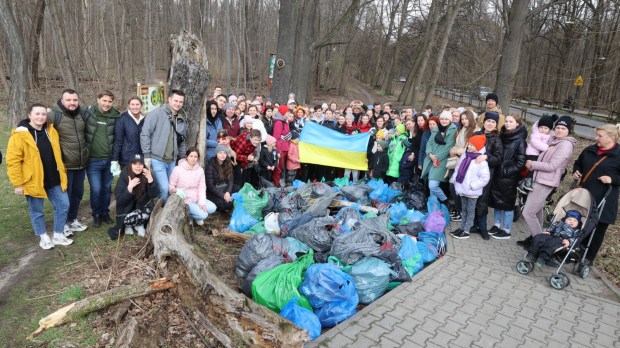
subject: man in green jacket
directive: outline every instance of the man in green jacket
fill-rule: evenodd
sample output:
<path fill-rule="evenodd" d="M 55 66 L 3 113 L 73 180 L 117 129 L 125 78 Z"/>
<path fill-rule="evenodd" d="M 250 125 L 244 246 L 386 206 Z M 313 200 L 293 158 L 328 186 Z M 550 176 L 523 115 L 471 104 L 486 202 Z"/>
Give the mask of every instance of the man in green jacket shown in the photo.
<path fill-rule="evenodd" d="M 93 227 L 99 227 L 103 221 L 107 224 L 114 223 L 109 214 L 109 209 L 111 194 L 111 189 L 113 176 L 111 172 L 111 161 L 114 139 L 114 132 L 115 122 L 121 114 L 112 106 L 114 99 L 114 94 L 108 90 L 104 90 L 98 94 L 97 104 L 89 107 L 88 110 L 89 115 L 95 119 L 97 126 L 94 128 L 87 128 L 86 136 L 90 141 L 91 145 L 90 152 L 90 162 L 86 170 L 90 187 L 90 201 L 93 219 Z"/>
<path fill-rule="evenodd" d="M 69 197 L 70 205 L 64 230 L 65 236 L 72 236 L 74 232 L 83 231 L 88 227 L 80 223 L 77 219 L 79 206 L 83 196 L 86 171 L 89 162 L 90 154 L 89 148 L 90 144 L 86 136 L 87 128 L 92 129 L 96 127 L 96 124 L 86 111 L 86 108 L 80 107 L 78 93 L 72 89 L 66 89 L 62 91 L 62 96 L 57 102 L 53 109 L 48 111 L 48 122 L 52 123 L 58 132 L 59 136 L 63 162 L 67 170 L 67 193 Z"/>

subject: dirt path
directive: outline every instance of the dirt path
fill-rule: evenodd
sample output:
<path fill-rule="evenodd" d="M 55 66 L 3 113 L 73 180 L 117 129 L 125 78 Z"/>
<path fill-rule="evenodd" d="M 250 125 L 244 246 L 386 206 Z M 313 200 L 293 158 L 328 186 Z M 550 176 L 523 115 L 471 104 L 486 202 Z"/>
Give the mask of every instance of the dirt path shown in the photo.
<path fill-rule="evenodd" d="M 397 100 L 397 96 L 386 96 L 379 93 L 360 81 L 352 78 L 349 83 L 347 88 L 347 92 L 348 96 L 352 99 L 359 99 L 366 104 L 371 104 L 375 102 L 382 102 L 380 103 L 390 102 L 395 103 Z"/>
<path fill-rule="evenodd" d="M 17 260 L 17 261 L 0 270 L 0 306 L 4 304 L 13 285 L 18 283 L 21 280 L 25 278 L 29 275 L 31 270 L 37 261 L 41 259 L 41 255 L 45 252 L 37 246 L 33 246 L 24 251 Z"/>

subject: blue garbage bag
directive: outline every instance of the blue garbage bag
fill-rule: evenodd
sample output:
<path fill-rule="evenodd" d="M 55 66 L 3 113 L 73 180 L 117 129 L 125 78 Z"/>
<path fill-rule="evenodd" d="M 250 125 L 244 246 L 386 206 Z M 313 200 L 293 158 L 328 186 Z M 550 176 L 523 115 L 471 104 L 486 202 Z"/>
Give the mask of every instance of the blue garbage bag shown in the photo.
<path fill-rule="evenodd" d="M 428 198 L 427 205 L 427 209 L 429 214 L 432 212 L 436 211 L 440 211 L 445 222 L 445 225 L 448 225 L 450 222 L 450 213 L 447 207 L 439 202 L 436 196 L 432 195 Z"/>
<path fill-rule="evenodd" d="M 404 217 L 401 218 L 400 223 L 401 224 L 406 224 L 414 222 L 424 222 L 426 218 L 426 215 L 422 212 L 411 209 L 412 210 L 408 210 Z"/>
<path fill-rule="evenodd" d="M 390 223 L 393 225 L 398 225 L 403 217 L 407 214 L 408 210 L 407 211 L 407 207 L 404 202 L 399 202 L 394 204 L 392 204 L 389 209 L 388 207 L 387 213 L 391 214 L 390 215 Z"/>
<path fill-rule="evenodd" d="M 310 310 L 295 304 L 299 301 L 299 297 L 295 297 L 288 302 L 280 311 L 280 315 L 294 323 L 298 327 L 307 331 L 309 334 L 312 340 L 320 336 L 321 332 L 321 324 L 318 317 Z"/>
<path fill-rule="evenodd" d="M 389 283 L 390 275 L 396 276 L 396 274 L 387 263 L 375 257 L 366 257 L 351 266 L 347 273 L 353 278 L 359 298 L 359 302 L 363 304 L 368 304 L 379 298 L 387 290 Z"/>
<path fill-rule="evenodd" d="M 336 214 L 334 218 L 336 222 L 340 227 L 340 233 L 346 233 L 350 232 L 352 227 L 358 222 L 362 219 L 360 212 L 359 214 L 360 204 L 355 204 L 349 207 L 343 208 Z"/>
<path fill-rule="evenodd" d="M 372 199 L 380 202 L 387 203 L 391 202 L 397 196 L 402 194 L 401 191 L 389 188 L 387 184 L 383 184 L 378 188 L 372 191 L 369 196 Z"/>
<path fill-rule="evenodd" d="M 302 181 L 297 179 L 295 180 L 294 181 L 292 186 L 296 189 L 298 189 L 303 186 L 307 184 Z"/>
<path fill-rule="evenodd" d="M 330 262 L 325 264 L 315 264 L 310 266 L 306 271 L 305 277 L 303 282 L 299 289 L 300 293 L 306 296 L 319 319 L 323 327 L 332 327 L 345 320 L 355 314 L 359 299 L 352 277 Z"/>
<path fill-rule="evenodd" d="M 259 221 L 247 212 L 243 205 L 243 197 L 240 195 L 233 194 L 234 202 L 234 209 L 228 227 L 231 230 L 242 233 L 247 231 L 253 226 L 259 222 Z"/>
<path fill-rule="evenodd" d="M 422 270 L 424 266 L 421 253 L 418 249 L 416 240 L 408 235 L 402 235 L 402 243 L 400 248 L 398 254 L 402 260 L 402 264 L 411 277 Z"/>
<path fill-rule="evenodd" d="M 447 241 L 444 233 L 442 232 L 436 233 L 438 232 L 430 232 L 426 231 L 418 233 L 418 242 L 423 242 L 427 244 L 432 252 L 437 256 L 442 256 L 446 253 L 447 247 Z"/>
<path fill-rule="evenodd" d="M 291 260 L 294 261 L 297 259 L 297 254 L 304 254 L 308 253 L 309 249 L 308 245 L 292 237 L 286 237 L 285 239 L 288 241 L 289 245 L 288 255 Z"/>
<path fill-rule="evenodd" d="M 423 263 L 428 263 L 433 261 L 436 260 L 437 256 L 428 244 L 422 241 L 417 241 L 416 245 L 421 255 Z"/>
<path fill-rule="evenodd" d="M 376 190 L 377 189 L 381 187 L 384 183 L 382 179 L 376 179 L 372 178 L 374 179 L 369 180 L 367 184 L 372 187 L 372 188 Z"/>

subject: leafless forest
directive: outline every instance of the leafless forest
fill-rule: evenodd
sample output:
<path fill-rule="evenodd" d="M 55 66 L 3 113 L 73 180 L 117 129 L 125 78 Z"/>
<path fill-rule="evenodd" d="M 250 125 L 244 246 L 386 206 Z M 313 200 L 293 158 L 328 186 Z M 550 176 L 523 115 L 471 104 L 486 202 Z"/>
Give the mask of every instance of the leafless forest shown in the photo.
<path fill-rule="evenodd" d="M 115 92 L 122 104 L 133 93 L 136 82 L 149 83 L 165 80 L 170 63 L 170 35 L 186 30 L 195 34 L 206 46 L 211 81 L 220 83 L 226 92 L 269 93 L 278 101 L 294 91 L 302 102 L 311 102 L 316 92 L 342 94 L 349 78 L 357 78 L 406 104 L 418 107 L 429 100 L 435 85 L 474 92 L 481 86 L 492 87 L 497 93 L 504 108 L 513 96 L 561 103 L 569 96 L 576 97 L 578 107 L 620 112 L 620 2 L 616 0 L 353 0 L 338 1 L 318 0 L 201 0 L 19 0 L 0 0 L 0 43 L 0 77 L 3 100 L 8 100 L 8 125 L 23 117 L 27 103 L 34 102 L 28 92 L 45 90 L 55 82 L 81 91 L 108 88 Z M 284 66 L 275 68 L 272 91 L 267 90 L 270 54 L 277 54 Z M 578 75 L 583 75 L 584 86 L 578 89 L 574 83 Z"/>

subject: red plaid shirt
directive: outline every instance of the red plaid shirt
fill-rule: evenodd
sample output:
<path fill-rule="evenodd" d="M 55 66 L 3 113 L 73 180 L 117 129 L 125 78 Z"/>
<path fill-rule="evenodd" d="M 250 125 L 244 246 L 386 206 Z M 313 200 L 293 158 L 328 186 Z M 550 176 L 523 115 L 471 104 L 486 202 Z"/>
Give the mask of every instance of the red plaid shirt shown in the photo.
<path fill-rule="evenodd" d="M 250 139 L 246 136 L 237 138 L 231 141 L 230 146 L 235 151 L 237 158 L 236 156 L 237 161 L 242 168 L 246 168 L 248 164 L 248 156 L 254 154 L 256 147 L 252 144 Z"/>

